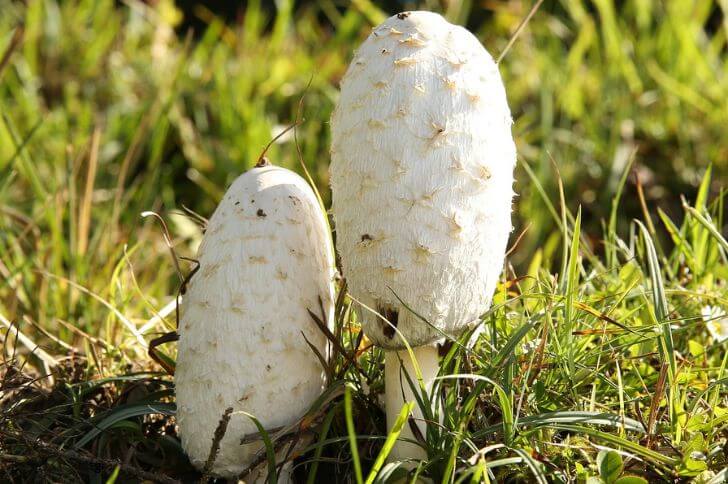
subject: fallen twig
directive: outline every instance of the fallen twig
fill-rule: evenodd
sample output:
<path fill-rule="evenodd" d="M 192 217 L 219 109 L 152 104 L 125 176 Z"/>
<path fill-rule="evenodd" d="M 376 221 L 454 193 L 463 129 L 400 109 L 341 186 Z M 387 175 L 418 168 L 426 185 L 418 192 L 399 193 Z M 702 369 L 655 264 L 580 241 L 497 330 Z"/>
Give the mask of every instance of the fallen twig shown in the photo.
<path fill-rule="evenodd" d="M 228 407 L 224 412 L 213 435 L 213 439 L 209 454 L 204 466 L 201 482 L 206 482 L 210 478 L 210 474 L 215 461 L 219 453 L 221 441 L 224 437 L 233 411 L 233 407 Z"/>

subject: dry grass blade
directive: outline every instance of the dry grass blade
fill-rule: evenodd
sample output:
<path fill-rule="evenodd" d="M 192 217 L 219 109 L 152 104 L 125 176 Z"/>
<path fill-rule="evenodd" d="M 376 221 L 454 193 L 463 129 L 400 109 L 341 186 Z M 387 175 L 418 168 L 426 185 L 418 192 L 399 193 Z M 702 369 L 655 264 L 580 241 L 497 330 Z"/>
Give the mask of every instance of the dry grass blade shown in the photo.
<path fill-rule="evenodd" d="M 181 301 L 181 296 L 177 296 L 179 297 L 168 302 L 161 310 L 155 312 L 154 316 L 141 326 L 139 330 L 140 333 L 144 334 L 148 331 L 153 328 L 159 324 L 164 322 L 166 317 L 170 315 L 174 311 L 176 311 L 178 305 Z"/>
<path fill-rule="evenodd" d="M 661 400 L 664 396 L 669 365 L 667 363 L 663 363 L 661 367 L 656 387 L 651 401 L 650 410 L 647 427 L 646 447 L 651 449 L 654 445 L 654 439 L 658 414 Z"/>
<path fill-rule="evenodd" d="M 6 68 L 14 51 L 19 47 L 22 42 L 24 34 L 24 26 L 20 25 L 16 29 L 10 41 L 10 43 L 0 59 L 0 78 L 1 78 L 5 68 Z"/>
<path fill-rule="evenodd" d="M 576 301 L 573 304 L 575 308 L 579 309 L 590 314 L 603 321 L 618 327 L 624 331 L 637 335 L 641 334 L 640 333 L 617 321 L 606 314 L 602 312 L 596 310 L 589 305 Z"/>
<path fill-rule="evenodd" d="M 132 322 L 112 304 L 108 301 L 89 289 L 65 277 L 59 276 L 42 270 L 36 271 L 45 277 L 56 279 L 66 283 L 96 300 L 112 312 L 133 335 L 141 346 L 146 349 L 148 346 L 143 336 Z"/>
<path fill-rule="evenodd" d="M 179 329 L 179 324 L 180 318 L 179 309 L 182 296 L 186 294 L 187 286 L 193 276 L 197 273 L 200 268 L 199 261 L 191 261 L 197 265 L 183 278 L 183 279 L 178 288 L 177 296 L 175 302 L 175 314 L 176 328 Z"/>
<path fill-rule="evenodd" d="M 341 343 L 334 335 L 323 321 L 313 312 L 307 308 L 307 311 L 316 324 L 333 346 L 335 351 L 342 355 L 348 363 L 354 365 L 360 373 L 365 374 L 357 362 L 354 354 L 350 354 L 341 344 Z M 332 355 L 332 360 L 336 358 L 336 355 Z"/>
<path fill-rule="evenodd" d="M 331 331 L 326 323 L 314 312 L 307 308 L 308 313 L 315 323 L 334 347 L 334 349 L 344 356 L 347 356 L 347 352 L 343 347 L 338 339 L 334 335 Z M 320 297 L 318 302 L 321 302 Z"/>
<path fill-rule="evenodd" d="M 318 348 L 312 343 L 310 342 L 303 331 L 301 331 L 301 334 L 309 348 L 313 351 L 326 374 L 327 381 L 332 381 L 333 377 L 334 377 L 330 362 L 327 362 L 326 358 L 322 355 Z"/>
<path fill-rule="evenodd" d="M 420 443 L 425 444 L 426 440 L 414 417 L 410 416 L 408 419 L 408 425 L 416 441 Z"/>
<path fill-rule="evenodd" d="M 115 192 L 110 227 L 110 234 L 117 230 L 117 226 L 121 211 L 121 201 L 127 176 L 132 163 L 137 157 L 144 136 L 148 135 L 148 128 L 152 117 L 150 112 L 146 112 L 139 124 L 128 149 L 121 164 Z"/>
<path fill-rule="evenodd" d="M 521 22 L 516 29 L 514 33 L 509 40 L 506 46 L 503 50 L 499 55 L 496 61 L 497 65 L 503 59 L 522 32 L 528 23 L 535 14 L 540 7 L 544 0 L 537 0 L 529 12 L 526 16 Z"/>
<path fill-rule="evenodd" d="M 58 365 L 58 361 L 44 350 L 29 337 L 20 331 L 18 325 L 11 322 L 0 313 L 0 323 L 7 328 L 8 331 L 14 333 L 16 338 L 29 352 L 37 357 L 42 361 L 46 375 L 51 375 L 51 369 Z M 15 327 L 14 331 L 11 330 Z"/>
<path fill-rule="evenodd" d="M 78 336 L 87 340 L 93 345 L 97 345 L 105 349 L 109 349 L 111 346 L 102 339 L 92 336 L 87 333 L 64 320 L 59 318 L 58 317 L 55 321 L 59 324 Z"/>
<path fill-rule="evenodd" d="M 506 257 L 510 256 L 518 247 L 523 238 L 526 234 L 531 226 L 530 222 L 529 224 L 527 224 L 525 228 L 520 232 L 515 241 L 512 245 L 506 252 Z"/>
<path fill-rule="evenodd" d="M 153 211 L 146 211 L 141 213 L 141 216 L 144 218 L 151 216 L 156 218 L 159 222 L 162 227 L 164 240 L 171 253 L 174 265 L 181 282 L 185 280 L 179 263 L 179 259 L 174 248 L 167 224 L 161 216 L 157 213 Z"/>
<path fill-rule="evenodd" d="M 166 371 L 169 375 L 174 376 L 175 372 L 175 367 L 173 366 L 162 357 L 160 353 L 156 348 L 156 347 L 169 342 L 179 341 L 179 336 L 177 331 L 165 333 L 165 334 L 150 341 L 148 352 L 148 355 Z"/>
<path fill-rule="evenodd" d="M 182 204 L 182 213 L 188 216 L 192 220 L 196 222 L 202 229 L 203 233 L 208 223 L 208 219 L 204 217 L 188 207 Z"/>
<path fill-rule="evenodd" d="M 94 186 L 96 177 L 101 133 L 101 129 L 97 126 L 93 132 L 87 170 L 85 187 L 80 209 L 78 225 L 78 253 L 82 256 L 86 253 L 88 246 L 92 207 Z"/>
<path fill-rule="evenodd" d="M 545 359 L 545 355 L 549 333 L 550 324 L 546 323 L 542 325 L 542 330 L 540 339 L 533 362 L 533 370 L 528 379 L 528 385 L 531 386 L 536 380 L 544 366 Z"/>
<path fill-rule="evenodd" d="M 36 322 L 26 314 L 23 317 L 23 321 L 32 326 L 50 340 L 59 346 L 66 350 L 70 352 L 80 352 L 78 349 L 68 344 L 55 335 L 51 333 L 42 326 Z"/>
<path fill-rule="evenodd" d="M 323 214 L 326 215 L 326 208 L 322 197 L 314 180 L 309 171 L 304 159 L 298 137 L 298 132 L 297 127 L 305 122 L 305 120 L 302 115 L 305 97 L 313 81 L 313 74 L 309 79 L 308 83 L 301 96 L 298 103 L 296 113 L 296 120 L 294 124 L 294 143 L 296 150 L 298 160 L 303 170 L 307 180 L 314 192 Z M 324 217 L 330 234 L 331 229 L 328 217 Z"/>
<path fill-rule="evenodd" d="M 300 123 L 297 121 L 287 127 L 273 138 L 269 142 L 264 148 L 258 158 L 255 167 L 262 167 L 267 165 L 270 163 L 265 156 L 270 146 L 292 129 L 293 129 Z"/>

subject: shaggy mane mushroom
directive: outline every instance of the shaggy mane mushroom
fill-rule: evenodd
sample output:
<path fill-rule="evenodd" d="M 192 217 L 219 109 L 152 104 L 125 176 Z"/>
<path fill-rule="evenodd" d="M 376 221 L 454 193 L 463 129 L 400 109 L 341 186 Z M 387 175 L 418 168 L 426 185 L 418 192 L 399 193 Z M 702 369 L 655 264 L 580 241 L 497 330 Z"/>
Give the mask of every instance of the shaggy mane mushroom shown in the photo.
<path fill-rule="evenodd" d="M 390 428 L 404 402 L 415 400 L 403 370 L 414 380 L 416 372 L 403 340 L 412 346 L 426 390 L 431 390 L 438 371 L 437 345 L 445 334 L 455 337 L 479 324 L 481 316 L 489 307 L 500 271 L 511 226 L 512 183 L 516 152 L 511 132 L 511 117 L 502 81 L 495 61 L 471 33 L 431 12 L 404 12 L 391 17 L 375 28 L 356 53 L 342 81 L 340 99 L 331 119 L 332 142 L 330 174 L 338 250 L 351 295 L 365 306 L 377 311 L 361 310 L 363 330 L 374 343 L 385 349 L 386 414 Z M 426 457 L 419 445 L 400 441 L 389 456 L 394 459 L 422 459 Z M 419 408 L 414 412 L 423 436 L 426 430 Z M 416 440 L 407 425 L 399 438 Z M 436 395 L 432 410 L 438 410 Z"/>

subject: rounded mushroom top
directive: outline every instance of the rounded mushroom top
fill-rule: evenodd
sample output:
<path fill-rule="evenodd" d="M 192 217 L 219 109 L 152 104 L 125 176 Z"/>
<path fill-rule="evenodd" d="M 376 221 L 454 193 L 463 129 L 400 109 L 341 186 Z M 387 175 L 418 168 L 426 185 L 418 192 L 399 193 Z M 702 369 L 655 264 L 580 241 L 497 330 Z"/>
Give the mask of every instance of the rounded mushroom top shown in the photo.
<path fill-rule="evenodd" d="M 402 117 L 417 113 L 419 107 L 437 123 L 437 114 L 451 116 L 485 107 L 510 123 L 510 115 L 502 82 L 496 63 L 474 35 L 463 27 L 451 24 L 438 14 L 424 11 L 413 11 L 394 15 L 375 28 L 357 51 L 341 83 L 341 101 L 334 114 L 336 120 L 341 111 L 360 110 L 364 112 L 376 110 L 379 103 L 388 103 L 391 109 L 390 113 Z M 339 129 L 344 130 L 354 128 L 349 125 L 340 125 Z M 430 125 L 429 130 L 438 128 Z M 345 121 L 346 115 L 338 121 Z M 413 102 L 419 98 L 421 103 Z"/>
<path fill-rule="evenodd" d="M 333 320 L 333 289 L 334 261 L 327 222 L 312 189 L 301 177 L 284 168 L 268 165 L 249 170 L 234 181 L 210 219 L 198 254 L 199 268 L 188 284 L 180 309 L 178 357 L 175 378 L 178 411 L 177 415 L 182 444 L 194 465 L 202 468 L 208 455 L 214 432 L 226 407 L 252 414 L 268 429 L 294 423 L 320 394 L 325 382 L 321 363 L 309 344 L 317 348 L 320 355 L 327 355 L 327 338 L 309 315 L 308 309 L 331 327 Z M 243 414 L 233 413 L 212 471 L 217 475 L 230 476 L 238 474 L 254 459 L 261 446 L 259 442 L 241 445 L 241 439 L 258 431 L 253 422 Z"/>
<path fill-rule="evenodd" d="M 471 33 L 434 13 L 417 11 L 397 14 L 376 27 L 355 54 L 341 84 L 341 95 L 331 120 L 332 139 L 330 177 L 338 247 L 350 294 L 391 322 L 408 342 L 415 346 L 440 341 L 444 333 L 456 335 L 477 324 L 480 315 L 488 309 L 503 262 L 505 247 L 511 227 L 512 182 L 516 155 L 511 130 L 512 122 L 502 81 L 495 61 Z M 401 348 L 405 345 L 392 327 L 370 311 L 362 310 L 362 323 L 369 338 L 385 348 Z"/>

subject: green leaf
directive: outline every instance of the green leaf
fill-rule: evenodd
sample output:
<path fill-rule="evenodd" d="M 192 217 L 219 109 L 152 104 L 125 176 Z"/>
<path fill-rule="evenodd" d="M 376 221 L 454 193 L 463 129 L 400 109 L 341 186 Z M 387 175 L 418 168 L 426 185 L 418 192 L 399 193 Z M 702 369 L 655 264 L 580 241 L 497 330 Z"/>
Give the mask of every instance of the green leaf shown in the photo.
<path fill-rule="evenodd" d="M 647 480 L 641 477 L 629 475 L 621 477 L 614 482 L 614 484 L 648 484 Z"/>
<path fill-rule="evenodd" d="M 612 484 L 616 481 L 623 471 L 623 463 L 621 455 L 617 452 L 613 450 L 601 450 L 597 457 L 597 464 L 601 478 L 608 484 Z"/>
<path fill-rule="evenodd" d="M 705 352 L 704 346 L 699 342 L 695 340 L 688 340 L 688 349 L 691 355 L 694 357 L 702 356 Z"/>
<path fill-rule="evenodd" d="M 704 458 L 698 459 L 692 457 L 689 455 L 684 458 L 684 460 L 678 469 L 678 475 L 685 477 L 696 476 L 707 469 L 707 463 Z"/>

